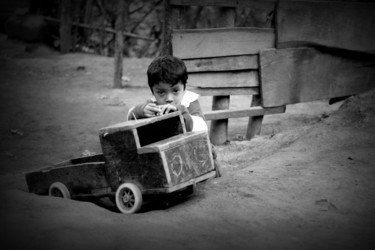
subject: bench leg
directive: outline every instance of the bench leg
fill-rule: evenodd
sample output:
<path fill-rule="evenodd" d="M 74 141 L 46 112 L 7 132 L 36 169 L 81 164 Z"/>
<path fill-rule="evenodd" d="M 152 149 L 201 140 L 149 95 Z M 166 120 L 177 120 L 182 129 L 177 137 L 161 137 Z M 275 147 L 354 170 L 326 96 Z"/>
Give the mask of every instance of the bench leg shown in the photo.
<path fill-rule="evenodd" d="M 211 122 L 210 135 L 210 141 L 215 145 L 219 145 L 223 144 L 227 141 L 228 129 L 228 119 L 223 119 L 221 120 L 212 120 Z M 215 96 L 214 95 L 213 100 L 212 110 L 218 110 L 229 109 L 229 103 L 230 99 L 229 96 Z"/>
<path fill-rule="evenodd" d="M 262 122 L 263 120 L 263 116 L 251 116 L 249 118 L 247 130 L 246 139 L 250 140 L 252 138 L 256 135 L 259 135 L 261 131 Z M 253 94 L 252 99 L 251 107 L 256 106 L 260 106 L 261 104 L 261 99 L 260 95 L 254 95 Z"/>

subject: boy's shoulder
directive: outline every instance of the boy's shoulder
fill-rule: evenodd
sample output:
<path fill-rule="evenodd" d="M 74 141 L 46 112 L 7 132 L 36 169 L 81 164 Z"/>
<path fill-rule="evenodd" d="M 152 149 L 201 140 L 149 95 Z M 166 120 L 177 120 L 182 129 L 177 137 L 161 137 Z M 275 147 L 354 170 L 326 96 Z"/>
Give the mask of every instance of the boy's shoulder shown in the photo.
<path fill-rule="evenodd" d="M 191 103 L 197 100 L 198 100 L 199 96 L 199 94 L 193 92 L 188 90 L 186 90 L 182 99 L 181 104 L 182 105 L 186 107 L 189 107 Z"/>

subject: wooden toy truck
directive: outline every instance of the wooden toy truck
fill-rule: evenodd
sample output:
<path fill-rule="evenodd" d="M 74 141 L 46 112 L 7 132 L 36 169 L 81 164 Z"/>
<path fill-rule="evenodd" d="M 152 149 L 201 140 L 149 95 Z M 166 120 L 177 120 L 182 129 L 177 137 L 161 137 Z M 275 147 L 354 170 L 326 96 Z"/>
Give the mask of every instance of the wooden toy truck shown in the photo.
<path fill-rule="evenodd" d="M 103 154 L 73 159 L 40 170 L 27 173 L 26 178 L 29 191 L 41 195 L 48 195 L 74 199 L 90 196 L 107 196 L 114 198 L 116 205 L 121 212 L 128 214 L 137 212 L 141 208 L 144 195 L 169 193 L 188 188 L 194 188 L 196 183 L 215 176 L 211 147 L 208 137 L 207 132 L 186 132 L 185 124 L 180 112 L 175 112 L 166 115 L 121 123 L 101 129 L 99 135 L 101 143 Z"/>

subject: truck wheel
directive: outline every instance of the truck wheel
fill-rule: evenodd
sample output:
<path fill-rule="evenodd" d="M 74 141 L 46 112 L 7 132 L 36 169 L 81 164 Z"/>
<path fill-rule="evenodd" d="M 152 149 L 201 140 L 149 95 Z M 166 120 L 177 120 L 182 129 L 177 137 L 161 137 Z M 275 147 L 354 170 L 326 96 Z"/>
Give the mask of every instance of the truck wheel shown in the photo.
<path fill-rule="evenodd" d="M 49 188 L 49 196 L 65 198 L 66 199 L 71 199 L 71 197 L 70 193 L 68 189 L 63 183 L 59 182 L 54 182 Z"/>
<path fill-rule="evenodd" d="M 142 194 L 140 190 L 135 184 L 131 183 L 125 183 L 120 185 L 116 192 L 115 196 L 116 204 L 121 213 L 128 214 L 136 213 L 140 208 L 141 208 L 143 200 L 142 198 Z"/>

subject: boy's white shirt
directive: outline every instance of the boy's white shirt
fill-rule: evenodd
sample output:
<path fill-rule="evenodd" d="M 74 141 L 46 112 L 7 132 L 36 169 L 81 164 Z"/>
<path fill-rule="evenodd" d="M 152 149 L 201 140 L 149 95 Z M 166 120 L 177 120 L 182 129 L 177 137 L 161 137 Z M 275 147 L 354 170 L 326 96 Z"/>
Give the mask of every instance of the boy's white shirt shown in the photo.
<path fill-rule="evenodd" d="M 208 129 L 207 125 L 205 121 L 202 117 L 198 116 L 191 115 L 193 122 L 193 126 L 192 131 L 208 131 Z M 199 97 L 200 96 L 196 93 L 186 90 L 182 99 L 181 104 L 187 108 L 189 107 L 192 102 L 196 101 Z M 135 107 L 134 105 L 133 107 L 129 109 L 127 117 L 128 119 Z M 151 101 L 156 102 L 156 100 L 154 96 L 150 97 Z"/>

